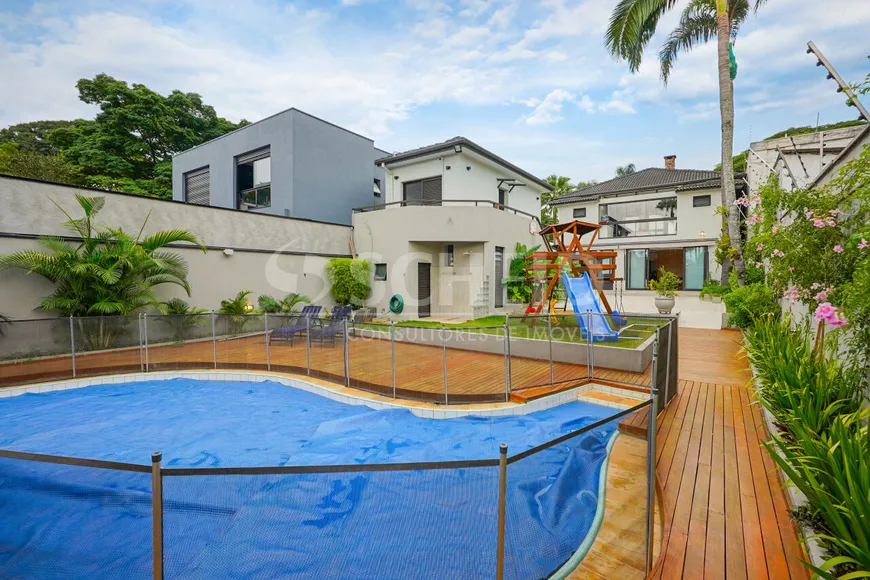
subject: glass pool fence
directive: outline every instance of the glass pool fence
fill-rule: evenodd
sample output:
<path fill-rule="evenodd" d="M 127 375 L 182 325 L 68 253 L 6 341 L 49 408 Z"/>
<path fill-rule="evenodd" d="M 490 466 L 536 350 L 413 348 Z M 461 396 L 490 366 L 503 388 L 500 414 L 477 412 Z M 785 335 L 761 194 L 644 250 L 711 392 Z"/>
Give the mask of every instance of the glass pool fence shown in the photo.
<path fill-rule="evenodd" d="M 418 321 L 383 323 L 301 317 L 295 314 L 219 314 L 119 316 L 0 321 L 0 386 L 25 385 L 38 382 L 121 373 L 203 369 L 265 371 L 300 374 L 384 396 L 447 404 L 460 404 L 532 400 L 553 391 L 593 383 L 636 388 L 645 393 L 655 384 L 666 402 L 676 393 L 678 318 L 647 314 L 617 316 L 589 312 L 576 315 L 488 317 L 485 324 L 445 325 Z"/>

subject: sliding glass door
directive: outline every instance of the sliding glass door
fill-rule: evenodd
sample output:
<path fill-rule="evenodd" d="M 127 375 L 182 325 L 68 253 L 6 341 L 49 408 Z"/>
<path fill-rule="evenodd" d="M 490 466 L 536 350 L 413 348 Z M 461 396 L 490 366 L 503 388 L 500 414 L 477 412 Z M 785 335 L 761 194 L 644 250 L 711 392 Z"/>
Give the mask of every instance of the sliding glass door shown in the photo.
<path fill-rule="evenodd" d="M 633 249 L 631 250 L 626 250 L 627 278 L 626 289 L 647 289 L 647 272 L 648 250 L 644 249 Z"/>
<path fill-rule="evenodd" d="M 702 290 L 708 269 L 707 264 L 707 247 L 691 247 L 685 249 L 685 253 L 684 266 L 685 270 L 684 275 L 684 290 Z"/>

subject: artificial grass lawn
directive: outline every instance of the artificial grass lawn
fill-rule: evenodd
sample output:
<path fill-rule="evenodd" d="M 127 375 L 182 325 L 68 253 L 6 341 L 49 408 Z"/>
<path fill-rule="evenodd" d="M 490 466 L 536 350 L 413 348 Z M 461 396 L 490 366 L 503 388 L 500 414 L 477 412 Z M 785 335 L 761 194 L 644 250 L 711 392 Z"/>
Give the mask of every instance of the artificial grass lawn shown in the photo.
<path fill-rule="evenodd" d="M 458 329 L 495 335 L 503 334 L 505 316 L 495 315 L 453 324 L 421 320 L 412 320 L 397 322 L 396 326 L 403 327 L 441 329 Z M 622 348 L 637 348 L 655 332 L 653 327 L 664 326 L 666 320 L 651 318 L 627 317 L 627 325 L 645 325 L 623 330 L 618 341 L 595 343 L 604 346 L 610 346 Z M 586 340 L 579 329 L 576 317 L 572 315 L 555 315 L 556 322 L 552 324 L 554 341 L 569 342 L 585 344 Z M 520 316 L 509 318 L 510 333 L 512 337 L 546 340 L 548 332 L 546 317 L 539 317 L 534 326 L 529 326 L 529 321 L 523 322 Z M 374 330 L 383 330 L 383 325 L 356 324 L 361 328 L 370 328 Z"/>

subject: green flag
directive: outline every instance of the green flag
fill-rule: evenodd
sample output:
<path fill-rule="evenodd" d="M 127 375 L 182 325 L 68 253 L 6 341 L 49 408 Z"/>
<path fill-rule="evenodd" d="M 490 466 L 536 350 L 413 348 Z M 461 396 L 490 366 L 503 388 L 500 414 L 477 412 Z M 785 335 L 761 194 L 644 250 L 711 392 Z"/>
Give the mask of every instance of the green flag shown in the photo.
<path fill-rule="evenodd" d="M 736 78 L 738 69 L 737 61 L 736 60 L 733 49 L 733 43 L 729 43 L 729 62 L 730 78 L 732 81 Z"/>

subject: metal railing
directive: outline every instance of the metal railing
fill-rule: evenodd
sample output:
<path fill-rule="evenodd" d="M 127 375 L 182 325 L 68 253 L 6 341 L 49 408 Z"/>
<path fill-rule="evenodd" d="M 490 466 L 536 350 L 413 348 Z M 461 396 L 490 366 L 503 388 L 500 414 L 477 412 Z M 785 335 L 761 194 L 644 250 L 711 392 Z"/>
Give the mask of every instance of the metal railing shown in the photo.
<path fill-rule="evenodd" d="M 381 210 L 392 207 L 415 207 L 419 206 L 428 207 L 438 207 L 452 205 L 461 205 L 477 207 L 488 207 L 527 217 L 537 222 L 538 226 L 541 227 L 540 217 L 535 215 L 492 200 L 486 200 L 442 199 L 433 201 L 425 200 L 405 200 L 355 208 L 353 210 L 354 213 L 363 213 Z"/>
<path fill-rule="evenodd" d="M 0 457 L 18 461 L 151 474 L 151 520 L 152 524 L 151 563 L 153 579 L 164 579 L 165 551 L 165 514 L 166 504 L 164 482 L 165 478 L 178 478 L 212 476 L 274 476 L 355 473 L 398 472 L 406 474 L 439 470 L 498 468 L 497 506 L 495 572 L 496 578 L 504 578 L 506 568 L 512 567 L 510 577 L 523 576 L 524 572 L 538 577 L 549 576 L 554 570 L 529 570 L 505 548 L 522 542 L 515 535 L 521 532 L 525 523 L 516 516 L 522 511 L 516 507 L 508 515 L 507 504 L 523 500 L 514 498 L 518 485 L 510 485 L 511 467 L 551 449 L 567 452 L 562 458 L 566 462 L 583 444 L 576 438 L 615 423 L 623 418 L 650 406 L 647 453 L 647 495 L 644 499 L 647 520 L 645 544 L 647 572 L 651 569 L 654 549 L 655 467 L 656 391 L 649 398 L 629 408 L 616 412 L 593 423 L 511 456 L 506 444 L 499 445 L 499 458 L 382 464 L 362 464 L 203 468 L 197 467 L 164 467 L 162 452 L 153 452 L 149 465 L 31 453 L 13 450 L 0 450 Z M 528 479 L 530 469 L 535 478 L 550 479 L 550 472 L 538 474 L 534 470 L 537 465 L 533 462 L 516 468 Z M 46 553 L 39 556 L 46 565 L 54 565 L 50 560 L 51 554 Z M 123 546 L 125 551 L 135 551 L 140 547 L 132 543 Z M 541 465 L 552 465 L 552 458 L 545 457 L 539 461 Z M 473 557 L 491 561 L 490 556 L 476 555 Z M 63 474 L 51 473 L 59 478 L 63 486 Z M 227 480 L 217 479 L 221 485 L 228 486 Z M 549 486 L 555 493 L 559 493 L 558 486 Z M 462 532 L 445 530 L 445 534 Z M 569 501 L 566 496 L 556 501 Z M 360 537 L 358 542 L 365 542 L 366 538 Z M 485 545 L 486 541 L 480 538 L 480 544 Z M 140 521 L 129 517 L 129 522 Z M 63 569 L 70 569 L 67 562 Z M 438 509 L 434 504 L 428 508 Z M 603 509 L 602 502 L 597 509 Z"/>
<path fill-rule="evenodd" d="M 676 391 L 677 363 L 676 318 L 653 315 L 628 315 L 623 318 L 587 312 L 576 316 L 503 317 L 500 324 L 461 327 L 414 322 L 384 323 L 301 318 L 285 314 L 226 315 L 213 313 L 181 316 L 143 314 L 128 316 L 33 320 L 4 323 L 4 338 L 0 338 L 0 386 L 19 385 L 62 379 L 130 372 L 211 369 L 258 370 L 305 375 L 389 397 L 450 404 L 510 401 L 512 394 L 535 398 L 536 390 L 604 381 L 647 389 L 656 385 L 668 401 Z M 654 372 L 652 363 L 653 349 L 657 348 L 664 362 Z"/>

